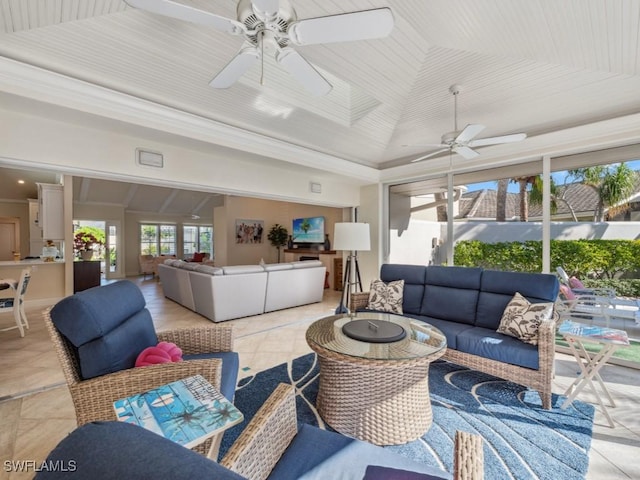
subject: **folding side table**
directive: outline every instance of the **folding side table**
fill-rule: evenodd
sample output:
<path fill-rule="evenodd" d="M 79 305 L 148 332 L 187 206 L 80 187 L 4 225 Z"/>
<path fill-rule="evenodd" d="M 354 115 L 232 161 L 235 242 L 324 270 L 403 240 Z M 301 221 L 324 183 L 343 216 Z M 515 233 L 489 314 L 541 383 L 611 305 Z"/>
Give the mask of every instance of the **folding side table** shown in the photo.
<path fill-rule="evenodd" d="M 615 402 L 598 372 L 618 348 L 630 345 L 626 331 L 597 326 L 592 326 L 568 320 L 560 325 L 558 333 L 562 335 L 567 342 L 580 368 L 581 372 L 564 394 L 568 397 L 560 408 L 566 409 L 585 386 L 589 385 L 594 393 L 601 408 L 611 427 L 615 426 L 613 421 L 608 412 L 602 398 L 592 380 L 595 379 L 608 399 L 611 406 L 615 408 Z M 600 350 L 594 354 L 587 351 L 585 347 L 587 343 L 596 344 L 601 346 Z"/>

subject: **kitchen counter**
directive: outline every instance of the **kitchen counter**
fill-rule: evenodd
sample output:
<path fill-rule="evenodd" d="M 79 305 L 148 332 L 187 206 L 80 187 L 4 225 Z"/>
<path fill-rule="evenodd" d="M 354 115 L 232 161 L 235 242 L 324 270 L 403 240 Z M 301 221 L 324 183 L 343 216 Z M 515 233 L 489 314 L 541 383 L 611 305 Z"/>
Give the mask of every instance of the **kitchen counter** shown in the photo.
<path fill-rule="evenodd" d="M 0 279 L 7 278 L 16 280 L 20 278 L 20 274 L 24 268 L 31 268 L 31 279 L 25 297 L 25 302 L 29 305 L 38 304 L 44 306 L 52 305 L 65 296 L 65 263 L 62 259 L 52 262 L 45 262 L 39 259 L 29 259 L 31 260 L 9 261 L 0 261 Z"/>

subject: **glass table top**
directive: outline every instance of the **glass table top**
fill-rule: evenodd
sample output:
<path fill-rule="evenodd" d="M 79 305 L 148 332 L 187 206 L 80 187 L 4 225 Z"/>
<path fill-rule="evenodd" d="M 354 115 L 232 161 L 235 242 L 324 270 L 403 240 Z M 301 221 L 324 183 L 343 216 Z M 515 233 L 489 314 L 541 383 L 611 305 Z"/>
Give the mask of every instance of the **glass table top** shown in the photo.
<path fill-rule="evenodd" d="M 446 338 L 440 330 L 424 322 L 398 315 L 386 313 L 364 312 L 359 312 L 354 315 L 344 314 L 335 315 L 319 319 L 310 326 L 306 334 L 307 341 L 311 347 L 317 346 L 336 353 L 355 357 L 382 360 L 403 360 L 428 357 L 435 354 L 439 354 L 446 346 Z M 386 343 L 372 343 L 353 339 L 343 333 L 342 327 L 349 322 L 357 320 L 388 321 L 403 327 L 407 334 L 404 338 L 398 341 Z"/>

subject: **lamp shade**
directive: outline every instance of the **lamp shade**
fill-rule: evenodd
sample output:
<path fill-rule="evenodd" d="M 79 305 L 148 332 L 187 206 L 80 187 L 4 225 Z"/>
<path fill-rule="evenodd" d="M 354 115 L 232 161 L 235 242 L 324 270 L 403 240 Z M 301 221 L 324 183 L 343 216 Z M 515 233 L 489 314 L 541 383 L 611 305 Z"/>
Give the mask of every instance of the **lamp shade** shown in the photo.
<path fill-rule="evenodd" d="M 361 251 L 370 251 L 370 233 L 369 224 L 363 223 L 345 222 L 343 223 L 335 223 L 333 247 L 336 250 Z"/>

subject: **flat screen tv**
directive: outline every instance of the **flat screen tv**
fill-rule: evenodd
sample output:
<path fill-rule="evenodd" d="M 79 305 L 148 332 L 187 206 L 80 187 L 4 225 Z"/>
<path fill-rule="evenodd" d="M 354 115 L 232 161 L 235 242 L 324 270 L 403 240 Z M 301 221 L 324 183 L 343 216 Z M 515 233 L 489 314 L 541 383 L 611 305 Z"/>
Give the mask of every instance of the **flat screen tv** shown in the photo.
<path fill-rule="evenodd" d="M 325 218 L 321 216 L 319 217 L 312 217 L 293 219 L 293 226 L 292 235 L 294 243 L 323 243 L 325 239 Z"/>

